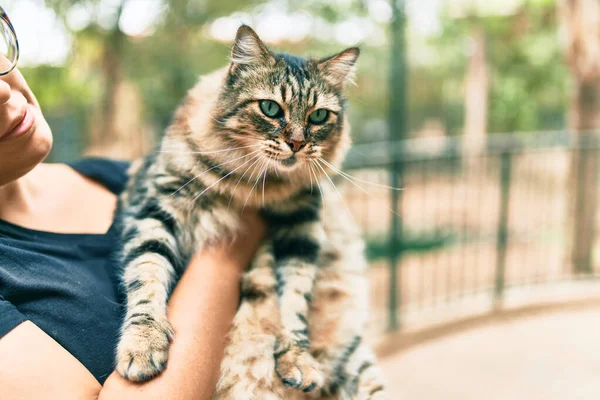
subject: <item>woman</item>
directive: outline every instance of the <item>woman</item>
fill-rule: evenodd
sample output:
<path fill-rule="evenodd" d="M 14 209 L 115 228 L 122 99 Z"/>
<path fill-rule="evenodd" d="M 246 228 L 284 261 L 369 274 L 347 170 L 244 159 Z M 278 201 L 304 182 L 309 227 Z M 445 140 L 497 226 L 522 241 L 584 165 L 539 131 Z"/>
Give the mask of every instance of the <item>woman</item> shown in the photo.
<path fill-rule="evenodd" d="M 168 314 L 176 332 L 167 369 L 155 380 L 139 385 L 131 384 L 112 371 L 121 313 L 118 280 L 110 254 L 117 239 L 111 222 L 118 195 L 126 181 L 125 163 L 96 159 L 83 160 L 70 165 L 42 163 L 51 149 L 52 133 L 42 114 L 38 103 L 23 77 L 15 67 L 18 54 L 16 35 L 4 11 L 0 8 L 1 29 L 13 41 L 0 61 L 0 201 L 0 399 L 7 399 L 144 399 L 208 399 L 215 385 L 226 335 L 238 303 L 240 275 L 256 250 L 265 228 L 254 212 L 244 216 L 253 233 L 232 244 L 223 244 L 195 256 L 170 299 Z"/>

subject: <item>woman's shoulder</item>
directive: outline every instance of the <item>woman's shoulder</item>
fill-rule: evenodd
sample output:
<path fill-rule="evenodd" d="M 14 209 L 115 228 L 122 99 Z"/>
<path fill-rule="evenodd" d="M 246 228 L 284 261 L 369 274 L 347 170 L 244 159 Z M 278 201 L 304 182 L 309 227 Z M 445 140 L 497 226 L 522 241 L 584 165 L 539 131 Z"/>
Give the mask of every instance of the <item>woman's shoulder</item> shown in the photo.
<path fill-rule="evenodd" d="M 95 157 L 89 157 L 80 159 L 76 161 L 67 163 L 72 169 L 85 176 L 95 180 L 102 184 L 113 193 L 119 195 L 124 189 L 128 179 L 128 170 L 131 163 L 127 161 Z"/>

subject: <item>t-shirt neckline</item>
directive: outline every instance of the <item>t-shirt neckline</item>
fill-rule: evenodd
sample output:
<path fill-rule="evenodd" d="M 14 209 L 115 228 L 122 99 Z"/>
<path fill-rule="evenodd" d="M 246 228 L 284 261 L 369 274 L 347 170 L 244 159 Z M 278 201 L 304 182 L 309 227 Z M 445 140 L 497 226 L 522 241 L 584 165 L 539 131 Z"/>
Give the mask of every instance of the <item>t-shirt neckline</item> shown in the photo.
<path fill-rule="evenodd" d="M 105 237 L 109 237 L 115 229 L 115 221 L 113 221 L 105 233 L 65 233 L 39 230 L 28 228 L 0 219 L 0 236 L 3 234 L 7 234 L 10 236 L 18 236 L 30 238 L 33 236 L 40 239 L 44 238 L 49 239 L 54 239 L 62 241 L 66 239 L 75 240 L 98 239 Z M 81 175 L 95 180 L 113 193 L 115 192 L 97 177 L 88 175 L 84 171 L 77 168 L 73 165 L 66 163 L 65 165 Z"/>
<path fill-rule="evenodd" d="M 67 239 L 75 240 L 79 239 L 98 238 L 106 237 L 114 231 L 115 227 L 114 220 L 108 230 L 104 233 L 66 233 L 47 231 L 33 229 L 25 227 L 0 219 L 0 235 L 6 233 L 12 236 L 21 236 L 30 238 L 33 236 L 40 238 L 57 239 L 63 241 Z"/>

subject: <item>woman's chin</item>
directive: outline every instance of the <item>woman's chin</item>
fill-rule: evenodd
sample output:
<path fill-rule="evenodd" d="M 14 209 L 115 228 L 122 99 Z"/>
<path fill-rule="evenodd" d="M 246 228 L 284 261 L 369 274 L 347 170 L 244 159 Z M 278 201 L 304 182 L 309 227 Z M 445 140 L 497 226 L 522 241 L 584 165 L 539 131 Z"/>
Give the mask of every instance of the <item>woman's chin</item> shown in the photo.
<path fill-rule="evenodd" d="M 48 124 L 39 111 L 36 114 L 35 122 L 30 131 L 5 143 L 0 143 L 0 157 L 4 162 L 0 167 L 0 186 L 4 185 L 17 180 L 25 175 L 46 159 L 50 152 L 53 142 L 53 138 L 51 130 Z"/>
<path fill-rule="evenodd" d="M 52 132 L 47 122 L 38 108 L 36 115 L 34 126 L 26 145 L 27 149 L 25 151 L 30 154 L 31 159 L 35 160 L 39 163 L 46 159 L 52 149 L 53 141 L 53 137 Z"/>

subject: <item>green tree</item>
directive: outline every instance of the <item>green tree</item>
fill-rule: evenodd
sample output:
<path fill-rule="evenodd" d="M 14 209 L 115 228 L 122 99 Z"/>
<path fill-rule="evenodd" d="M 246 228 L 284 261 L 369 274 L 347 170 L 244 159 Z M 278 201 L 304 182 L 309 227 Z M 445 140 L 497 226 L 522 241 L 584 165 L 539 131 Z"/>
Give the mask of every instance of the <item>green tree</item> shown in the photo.
<path fill-rule="evenodd" d="M 469 39 L 474 29 L 481 29 L 485 35 L 490 84 L 487 124 L 489 132 L 506 132 L 560 129 L 564 127 L 564 110 L 567 100 L 567 70 L 564 63 L 556 61 L 561 59 L 561 51 L 557 32 L 556 5 L 552 0 L 528 0 L 511 16 L 486 15 L 463 17 L 444 15 L 442 33 L 431 41 L 439 53 L 439 61 L 433 68 L 433 73 L 443 80 L 446 110 L 445 119 L 450 133 L 462 133 L 464 122 L 462 114 L 465 75 L 472 43 Z"/>

